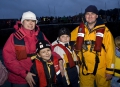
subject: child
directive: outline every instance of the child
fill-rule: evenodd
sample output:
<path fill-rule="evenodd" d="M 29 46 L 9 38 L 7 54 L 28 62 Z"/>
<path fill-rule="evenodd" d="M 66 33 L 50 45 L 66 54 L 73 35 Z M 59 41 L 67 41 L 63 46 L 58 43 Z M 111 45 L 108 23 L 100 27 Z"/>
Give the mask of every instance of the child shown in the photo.
<path fill-rule="evenodd" d="M 111 83 L 111 87 L 120 87 L 120 64 L 119 66 L 120 62 L 120 36 L 119 36 L 115 38 L 115 44 L 116 48 L 115 53 L 116 53 L 115 60 L 115 68 L 114 77 L 112 79 Z"/>
<path fill-rule="evenodd" d="M 31 68 L 31 73 L 34 73 L 36 76 L 33 77 L 35 83 L 34 87 L 57 87 L 58 80 L 60 82 L 62 82 L 62 75 L 60 73 L 59 62 L 60 58 L 59 60 L 56 56 L 52 55 L 51 48 L 50 44 L 46 41 L 44 40 L 42 40 L 40 41 L 36 44 L 36 52 L 37 54 L 36 59 L 35 59 L 33 64 Z"/>
<path fill-rule="evenodd" d="M 74 43 L 70 42 L 70 36 L 71 38 L 70 31 L 66 28 L 61 28 L 58 33 L 58 37 L 57 40 L 52 43 L 53 49 L 54 47 L 54 52 L 55 52 L 60 55 L 63 60 L 64 72 L 66 80 L 67 86 L 65 87 L 69 86 L 74 87 L 79 87 L 79 82 L 78 84 L 79 80 L 78 73 L 79 73 L 79 69 L 78 64 L 79 66 L 79 60 L 76 55 L 73 49 L 73 44 Z"/>

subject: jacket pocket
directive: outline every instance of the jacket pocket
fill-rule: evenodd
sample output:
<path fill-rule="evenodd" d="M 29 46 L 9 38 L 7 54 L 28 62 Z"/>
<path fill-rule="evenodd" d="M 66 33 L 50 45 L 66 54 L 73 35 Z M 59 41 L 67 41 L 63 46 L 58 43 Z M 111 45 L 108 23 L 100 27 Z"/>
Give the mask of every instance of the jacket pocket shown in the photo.
<path fill-rule="evenodd" d="M 17 60 L 22 60 L 27 58 L 27 56 L 26 47 L 21 45 L 16 45 L 15 48 Z"/>

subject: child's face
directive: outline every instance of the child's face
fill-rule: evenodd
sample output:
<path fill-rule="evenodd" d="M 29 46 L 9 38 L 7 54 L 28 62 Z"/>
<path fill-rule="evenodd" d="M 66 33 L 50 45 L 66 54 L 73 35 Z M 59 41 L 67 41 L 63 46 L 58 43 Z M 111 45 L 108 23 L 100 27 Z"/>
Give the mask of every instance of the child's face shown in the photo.
<path fill-rule="evenodd" d="M 62 35 L 59 37 L 59 41 L 63 42 L 64 43 L 68 43 L 70 40 L 70 36 L 68 35 Z"/>
<path fill-rule="evenodd" d="M 45 61 L 49 60 L 51 56 L 51 49 L 49 48 L 45 48 L 41 50 L 40 49 L 39 53 L 36 54 L 43 59 Z"/>

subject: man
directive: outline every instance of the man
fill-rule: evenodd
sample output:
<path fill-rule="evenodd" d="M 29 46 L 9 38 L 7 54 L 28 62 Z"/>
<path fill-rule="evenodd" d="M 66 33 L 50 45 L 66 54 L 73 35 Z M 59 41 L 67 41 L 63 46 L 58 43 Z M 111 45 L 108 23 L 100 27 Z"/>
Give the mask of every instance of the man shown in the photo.
<path fill-rule="evenodd" d="M 80 57 L 82 63 L 80 69 L 80 87 L 94 87 L 94 82 L 96 82 L 97 87 L 110 87 L 110 81 L 112 77 L 114 66 L 114 59 L 115 55 L 114 50 L 114 42 L 113 37 L 110 31 L 109 30 L 98 16 L 98 11 L 96 7 L 97 6 L 91 5 L 85 9 L 85 18 L 84 23 L 82 23 L 76 28 L 71 32 L 71 41 L 76 41 L 76 45 L 75 49 Z"/>

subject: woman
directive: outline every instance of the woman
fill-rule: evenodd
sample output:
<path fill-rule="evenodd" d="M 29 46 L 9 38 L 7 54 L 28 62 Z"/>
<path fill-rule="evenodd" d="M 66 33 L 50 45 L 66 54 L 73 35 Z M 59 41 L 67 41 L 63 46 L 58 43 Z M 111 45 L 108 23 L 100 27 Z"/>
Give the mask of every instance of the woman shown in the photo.
<path fill-rule="evenodd" d="M 40 31 L 39 26 L 36 25 L 37 23 L 36 15 L 32 12 L 30 11 L 26 11 L 28 12 L 24 12 L 21 19 L 21 22 L 18 21 L 14 27 L 14 28 L 16 31 L 10 35 L 10 36 L 4 46 L 3 50 L 3 54 L 4 62 L 9 72 L 8 79 L 12 86 L 13 87 L 33 87 L 33 83 L 34 85 L 35 83 L 33 79 L 32 76 L 35 76 L 35 74 L 29 72 L 32 65 L 32 56 L 35 54 L 36 50 L 36 44 L 38 40 L 47 40 L 44 34 Z"/>

